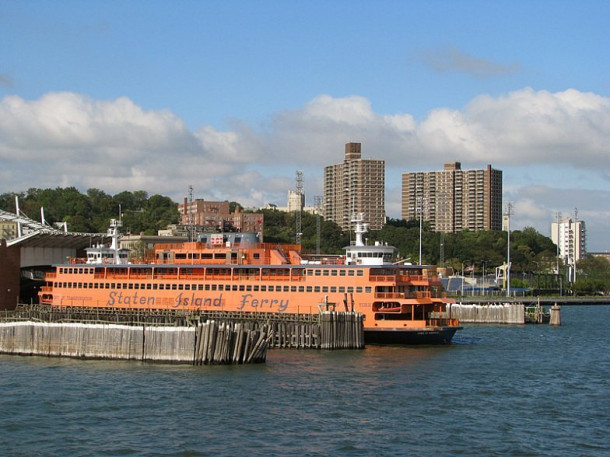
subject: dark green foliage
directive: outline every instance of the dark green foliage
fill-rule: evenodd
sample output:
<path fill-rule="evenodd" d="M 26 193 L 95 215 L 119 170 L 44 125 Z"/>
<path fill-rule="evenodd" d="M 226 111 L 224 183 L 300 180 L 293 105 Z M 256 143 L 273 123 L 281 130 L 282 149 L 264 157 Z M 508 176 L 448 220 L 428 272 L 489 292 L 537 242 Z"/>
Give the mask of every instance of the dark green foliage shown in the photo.
<path fill-rule="evenodd" d="M 67 222 L 70 231 L 81 232 L 103 233 L 107 230 L 110 219 L 118 219 L 122 213 L 124 226 L 122 230 L 126 233 L 137 233 L 156 234 L 158 229 L 166 228 L 168 224 L 177 223 L 179 219 L 177 205 L 167 197 L 156 195 L 149 198 L 145 191 L 137 191 L 133 192 L 125 191 L 113 196 L 108 195 L 104 191 L 94 188 L 87 190 L 87 194 L 83 194 L 73 187 L 50 189 L 30 189 L 26 192 L 18 194 L 20 209 L 22 213 L 35 220 L 40 220 L 40 209 L 44 208 L 45 219 L 48 224 Z M 15 212 L 15 194 L 1 194 L 0 199 L 0 208 L 6 211 Z"/>
<path fill-rule="evenodd" d="M 93 187 L 83 194 L 73 187 L 50 189 L 29 189 L 25 192 L 0 194 L 0 209 L 11 212 L 15 212 L 15 194 L 19 197 L 20 210 L 32 219 L 40 220 L 40 209 L 44 208 L 46 223 L 67 222 L 70 231 L 105 233 L 110 219 L 123 215 L 123 233 L 152 234 L 180 221 L 177 206 L 170 198 L 159 195 L 148 196 L 145 191 L 124 191 L 113 196 Z M 443 234 L 430 231 L 428 223 L 424 223 L 422 233 L 422 263 L 450 267 L 457 271 L 469 266 L 474 266 L 474 275 L 482 275 L 484 267 L 488 274 L 507 260 L 507 233 L 500 231 L 467 231 Z M 557 267 L 556 247 L 550 239 L 540 234 L 532 227 L 511 231 L 511 271 L 515 280 L 523 281 L 523 286 L 527 286 L 525 278 L 534 274 L 552 274 Z M 302 248 L 305 253 L 315 253 L 318 242 L 318 222 L 320 226 L 320 254 L 340 254 L 353 239 L 353 234 L 341 231 L 338 225 L 308 213 L 301 213 Z M 368 243 L 379 241 L 395 246 L 400 257 L 416 264 L 419 260 L 419 221 L 390 219 L 381 231 L 366 233 L 365 238 Z M 578 263 L 577 281 L 573 288 L 575 293 L 592 293 L 610 289 L 610 263 L 606 259 L 589 256 Z M 264 209 L 264 238 L 266 242 L 296 243 L 296 214 Z M 230 202 L 231 212 L 240 205 L 236 202 Z M 444 259 L 441 263 L 441 242 L 444 250 Z M 559 265 L 564 273 L 565 268 L 560 261 Z"/>

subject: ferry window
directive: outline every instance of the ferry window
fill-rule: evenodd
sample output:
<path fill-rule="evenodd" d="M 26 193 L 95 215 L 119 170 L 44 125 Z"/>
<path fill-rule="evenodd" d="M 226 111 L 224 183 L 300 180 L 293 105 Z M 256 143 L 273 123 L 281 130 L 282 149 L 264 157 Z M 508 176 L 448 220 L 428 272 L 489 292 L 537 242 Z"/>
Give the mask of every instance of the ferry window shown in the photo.
<path fill-rule="evenodd" d="M 206 259 L 212 259 L 213 257 L 212 253 L 202 253 L 201 255 L 201 259 L 205 260 Z"/>
<path fill-rule="evenodd" d="M 356 286 L 356 293 L 362 293 L 362 287 L 358 286 L 357 288 Z"/>
<path fill-rule="evenodd" d="M 289 292 L 289 286 L 284 286 L 284 292 Z"/>
<path fill-rule="evenodd" d="M 164 290 L 165 286 L 164 284 L 159 284 L 159 290 Z"/>
<path fill-rule="evenodd" d="M 133 288 L 134 284 L 133 283 L 129 283 L 128 286 L 129 289 L 133 289 L 134 287 Z"/>
<path fill-rule="evenodd" d="M 331 276 L 337 276 L 337 271 L 338 270 L 335 269 L 331 270 Z"/>
<path fill-rule="evenodd" d="M 337 291 L 337 287 L 335 286 L 331 286 L 330 288 L 330 292 L 332 293 L 336 293 Z"/>
<path fill-rule="evenodd" d="M 217 290 L 217 284 L 212 284 L 211 286 L 211 290 L 213 291 Z"/>
<path fill-rule="evenodd" d="M 340 270 L 339 273 L 340 276 L 346 276 L 346 270 Z"/>
<path fill-rule="evenodd" d="M 347 291 L 348 293 L 352 293 L 354 292 L 354 288 L 350 286 L 348 288 L 347 286 Z"/>
<path fill-rule="evenodd" d="M 364 275 L 364 271 L 362 270 L 357 270 L 357 276 L 362 276 Z"/>
<path fill-rule="evenodd" d="M 78 270 L 78 274 L 83 274 L 83 268 L 79 268 Z"/>
<path fill-rule="evenodd" d="M 232 288 L 233 291 L 237 291 L 238 289 L 237 290 L 237 285 L 233 285 Z"/>
<path fill-rule="evenodd" d="M 245 290 L 245 286 L 243 285 L 239 285 L 239 291 L 243 291 Z"/>
<path fill-rule="evenodd" d="M 176 252 L 175 257 L 178 261 L 179 258 L 181 260 L 186 259 L 186 254 L 184 253 L 177 253 Z"/>
<path fill-rule="evenodd" d="M 247 285 L 246 287 L 246 291 L 252 291 L 252 287 L 251 285 Z"/>
<path fill-rule="evenodd" d="M 182 290 L 184 289 L 184 285 L 183 284 L 179 284 L 178 286 L 178 290 Z"/>
<path fill-rule="evenodd" d="M 307 292 L 311 292 L 313 291 L 312 286 L 307 286 L 306 289 Z"/>
<path fill-rule="evenodd" d="M 121 288 L 121 283 L 117 283 L 116 285 L 116 289 L 121 289 L 122 287 Z"/>
<path fill-rule="evenodd" d="M 172 290 L 176 290 L 176 286 L 178 286 L 176 284 L 172 284 Z"/>
<path fill-rule="evenodd" d="M 88 283 L 83 283 L 83 288 L 86 288 L 84 289 L 88 288 Z"/>
<path fill-rule="evenodd" d="M 149 283 L 146 284 L 146 289 L 149 290 L 150 290 L 152 285 Z"/>
<path fill-rule="evenodd" d="M 82 283 L 79 282 L 77 285 L 77 288 L 82 288 Z"/>
<path fill-rule="evenodd" d="M 274 290 L 274 286 L 270 285 L 269 287 L 268 285 L 268 290 L 271 292 L 275 291 Z"/>
<path fill-rule="evenodd" d="M 94 285 L 93 283 L 94 289 L 98 289 L 99 288 L 99 284 L 98 283 L 94 283 Z"/>
<path fill-rule="evenodd" d="M 253 291 L 257 292 L 259 291 L 259 287 L 260 286 L 256 285 L 254 286 L 253 287 Z"/>
<path fill-rule="evenodd" d="M 366 287 L 365 288 L 365 293 L 371 293 L 372 291 L 372 287 L 368 286 Z"/>
<path fill-rule="evenodd" d="M 198 290 L 204 290 L 204 288 L 203 284 L 199 284 L 198 286 Z"/>
<path fill-rule="evenodd" d="M 329 276 L 329 270 L 323 270 L 323 276 Z"/>
<path fill-rule="evenodd" d="M 210 290 L 210 286 L 209 284 L 205 284 L 205 290 L 208 291 Z"/>
<path fill-rule="evenodd" d="M 339 293 L 345 293 L 345 288 L 344 286 L 340 286 L 339 289 Z"/>
<path fill-rule="evenodd" d="M 348 270 L 348 276 L 354 276 L 354 270 Z"/>
<path fill-rule="evenodd" d="M 328 286 L 323 286 L 322 288 L 322 292 L 324 293 L 328 293 L 329 289 Z"/>
<path fill-rule="evenodd" d="M 72 274 L 73 273 L 73 269 L 72 268 L 68 268 L 68 274 Z"/>
<path fill-rule="evenodd" d="M 110 287 L 111 285 L 111 283 L 106 283 L 105 285 L 105 289 L 107 289 L 112 288 Z M 114 288 L 114 286 L 112 287 L 113 288 Z"/>
<path fill-rule="evenodd" d="M 291 286 L 291 292 L 296 292 L 297 290 L 296 286 Z"/>
<path fill-rule="evenodd" d="M 263 285 L 261 285 L 260 288 L 261 291 L 264 292 L 267 290 L 267 286 Z"/>
<path fill-rule="evenodd" d="M 256 259 L 260 259 L 260 253 L 256 252 L 253 254 L 253 258 Z"/>
<path fill-rule="evenodd" d="M 320 286 L 315 286 L 314 288 L 314 292 L 320 292 Z"/>
<path fill-rule="evenodd" d="M 304 292 L 305 289 L 304 286 L 299 286 L 298 289 L 299 292 Z"/>

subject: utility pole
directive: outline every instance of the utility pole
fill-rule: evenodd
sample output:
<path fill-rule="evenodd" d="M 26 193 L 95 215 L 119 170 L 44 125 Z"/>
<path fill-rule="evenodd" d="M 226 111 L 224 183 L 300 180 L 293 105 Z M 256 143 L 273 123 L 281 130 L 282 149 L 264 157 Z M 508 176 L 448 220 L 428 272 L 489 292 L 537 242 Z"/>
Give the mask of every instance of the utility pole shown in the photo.
<path fill-rule="evenodd" d="M 320 253 L 321 231 L 321 219 L 322 197 L 320 196 L 314 196 L 314 203 L 316 214 L 316 235 L 317 233 L 316 242 L 316 254 L 319 255 Z"/>
<path fill-rule="evenodd" d="M 507 297 L 510 297 L 510 269 L 511 265 L 510 256 L 510 218 L 512 210 L 512 203 L 509 202 L 506 207 L 507 223 L 507 265 L 505 275 L 507 283 Z"/>
<path fill-rule="evenodd" d="M 298 198 L 298 203 L 296 212 L 295 216 L 296 224 L 296 244 L 301 244 L 302 230 L 302 218 L 303 196 L 303 172 L 297 169 L 296 174 L 296 191 Z"/>
<path fill-rule="evenodd" d="M 189 185 L 188 189 L 189 201 L 188 215 L 189 233 L 189 241 L 194 241 L 194 227 L 193 204 L 193 186 Z"/>

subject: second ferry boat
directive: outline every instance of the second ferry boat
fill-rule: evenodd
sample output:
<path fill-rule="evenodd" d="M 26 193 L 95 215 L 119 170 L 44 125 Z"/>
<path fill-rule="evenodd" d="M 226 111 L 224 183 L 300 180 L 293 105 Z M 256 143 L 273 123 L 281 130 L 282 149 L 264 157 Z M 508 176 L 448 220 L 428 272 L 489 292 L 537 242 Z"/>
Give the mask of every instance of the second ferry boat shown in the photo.
<path fill-rule="evenodd" d="M 60 307 L 89 307 L 151 310 L 178 309 L 203 312 L 209 310 L 248 313 L 318 313 L 323 310 L 352 311 L 364 314 L 364 342 L 378 344 L 448 344 L 460 326 L 447 309 L 448 300 L 438 276 L 432 267 L 393 263 L 395 248 L 378 242 L 373 245 L 364 245 L 362 236 L 368 229 L 360 217 L 356 221 L 356 243 L 345 248 L 345 255 L 309 259 L 300 253 L 300 245 L 282 245 L 259 242 L 255 234 L 216 234 L 200 236 L 200 241 L 155 246 L 153 258 L 130 263 L 126 251 L 118 248 L 120 221 L 113 220 L 109 232 L 112 242 L 109 248 L 100 246 L 87 249 L 87 259 L 72 259 L 69 263 L 55 266 L 55 271 L 47 274 L 47 284 L 39 293 L 40 303 Z"/>

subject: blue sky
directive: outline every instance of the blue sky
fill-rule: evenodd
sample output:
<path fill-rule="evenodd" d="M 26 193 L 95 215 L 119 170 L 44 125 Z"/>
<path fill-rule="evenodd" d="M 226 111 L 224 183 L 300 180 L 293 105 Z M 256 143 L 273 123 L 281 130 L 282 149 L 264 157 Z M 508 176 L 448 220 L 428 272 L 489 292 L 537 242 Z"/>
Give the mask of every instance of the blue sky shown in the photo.
<path fill-rule="evenodd" d="M 610 205 L 610 35 L 607 31 L 610 3 L 602 1 L 170 1 L 0 1 L 0 192 L 19 191 L 34 187 L 76 186 L 83 191 L 94 186 L 112 194 L 126 189 L 160 193 L 181 201 L 191 184 L 197 198 L 236 200 L 247 206 L 286 204 L 287 191 L 294 188 L 295 170 L 303 170 L 307 204 L 322 193 L 323 166 L 342 161 L 345 142 L 361 141 L 364 157 L 386 159 L 386 213 L 400 218 L 400 177 L 402 172 L 440 170 L 445 162 L 460 161 L 465 169 L 484 168 L 488 163 L 504 172 L 504 201 L 513 203 L 512 229 L 532 226 L 547 236 L 557 211 L 586 221 L 589 251 L 609 251 Z"/>

